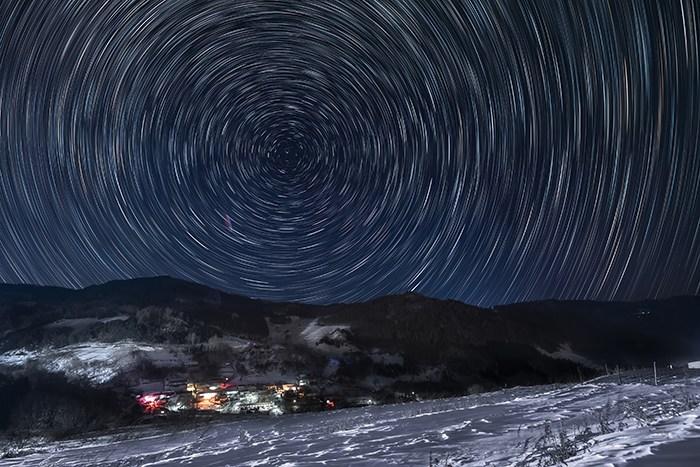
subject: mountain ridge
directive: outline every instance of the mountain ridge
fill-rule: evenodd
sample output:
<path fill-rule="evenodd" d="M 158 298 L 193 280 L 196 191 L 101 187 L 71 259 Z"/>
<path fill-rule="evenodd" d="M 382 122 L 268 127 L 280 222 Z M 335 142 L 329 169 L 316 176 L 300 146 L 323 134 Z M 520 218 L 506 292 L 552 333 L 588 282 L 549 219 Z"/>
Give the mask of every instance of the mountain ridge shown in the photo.
<path fill-rule="evenodd" d="M 160 276 L 152 278 L 112 281 L 78 290 L 24 285 L 0 285 L 0 361 L 16 361 L 15 354 L 46 354 L 51 349 L 69 349 L 135 348 L 140 360 L 151 360 L 150 368 L 159 365 L 165 352 L 176 356 L 188 369 L 176 368 L 204 378 L 226 373 L 238 378 L 273 378 L 275 374 L 307 373 L 317 378 L 362 385 L 431 385 L 436 390 L 459 392 L 475 385 L 486 387 L 566 381 L 597 373 L 606 366 L 650 366 L 653 360 L 664 366 L 700 359 L 700 297 L 688 296 L 633 302 L 618 302 L 545 300 L 482 308 L 457 301 L 432 298 L 411 292 L 380 297 L 365 302 L 324 305 L 266 301 L 231 294 L 180 279 Z M 119 372 L 132 372 L 134 378 L 148 377 L 143 371 L 117 363 Z M 156 374 L 172 371 L 163 367 Z"/>
<path fill-rule="evenodd" d="M 499 304 L 488 306 L 473 305 L 455 298 L 442 298 L 434 297 L 413 291 L 391 293 L 356 302 L 338 302 L 322 304 L 293 301 L 262 299 L 230 292 L 194 281 L 167 275 L 157 275 L 123 279 L 115 279 L 104 282 L 77 288 L 49 285 L 0 282 L 0 296 L 9 289 L 31 290 L 35 291 L 40 290 L 48 292 L 71 294 L 76 293 L 99 291 L 115 287 L 124 287 L 130 285 L 155 285 L 184 286 L 190 288 L 199 288 L 229 296 L 245 299 L 262 303 L 281 304 L 289 304 L 319 307 L 329 307 L 343 305 L 367 304 L 378 300 L 403 297 L 444 302 L 454 302 L 471 307 L 486 310 L 494 310 L 505 307 L 534 304 L 541 305 L 551 303 L 556 304 L 569 303 L 642 304 L 648 302 L 700 299 L 700 295 L 681 294 L 658 298 L 650 298 L 623 300 L 573 299 L 557 298 L 546 298 Z"/>

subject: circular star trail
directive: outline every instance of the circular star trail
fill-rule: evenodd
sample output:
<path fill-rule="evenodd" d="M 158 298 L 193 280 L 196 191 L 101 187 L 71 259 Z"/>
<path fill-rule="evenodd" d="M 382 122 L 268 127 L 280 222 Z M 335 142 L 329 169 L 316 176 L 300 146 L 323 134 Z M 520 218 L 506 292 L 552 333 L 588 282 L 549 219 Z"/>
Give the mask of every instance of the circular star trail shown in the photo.
<path fill-rule="evenodd" d="M 527 2 L 424 0 L 370 1 L 214 0 L 26 0 L 0 3 L 0 281 L 79 287 L 118 278 L 168 274 L 259 298 L 322 303 L 359 300 L 407 290 L 484 305 L 542 298 L 630 299 L 700 293 L 699 8 L 693 1 Z"/>

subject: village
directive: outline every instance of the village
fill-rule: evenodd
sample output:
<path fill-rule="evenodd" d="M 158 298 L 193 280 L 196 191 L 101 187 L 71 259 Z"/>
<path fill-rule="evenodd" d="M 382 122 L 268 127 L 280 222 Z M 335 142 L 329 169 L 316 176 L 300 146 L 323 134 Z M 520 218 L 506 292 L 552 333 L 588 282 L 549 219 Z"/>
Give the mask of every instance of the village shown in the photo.
<path fill-rule="evenodd" d="M 333 410 L 339 408 L 367 406 L 388 402 L 418 400 L 416 393 L 394 393 L 389 396 L 345 391 L 341 394 L 327 394 L 315 383 L 302 375 L 294 382 L 267 384 L 238 384 L 228 378 L 223 378 L 205 382 L 194 382 L 182 380 L 169 381 L 162 385 L 164 389 L 141 392 L 134 397 L 145 414 L 162 416 L 179 413 L 194 413 L 198 412 L 236 414 L 260 414 L 279 415 L 290 413 Z"/>

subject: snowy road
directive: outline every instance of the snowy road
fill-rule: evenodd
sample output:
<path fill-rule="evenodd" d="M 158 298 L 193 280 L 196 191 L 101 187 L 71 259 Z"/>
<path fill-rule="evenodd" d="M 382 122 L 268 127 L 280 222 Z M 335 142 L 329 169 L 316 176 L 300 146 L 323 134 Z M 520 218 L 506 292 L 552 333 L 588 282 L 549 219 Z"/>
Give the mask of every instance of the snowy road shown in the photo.
<path fill-rule="evenodd" d="M 452 465 L 495 466 L 515 465 L 518 460 L 528 459 L 534 464 L 540 451 L 552 440 L 561 439 L 560 432 L 568 439 L 585 432 L 595 435 L 578 444 L 579 454 L 567 462 L 571 465 L 615 465 L 650 452 L 652 447 L 700 435 L 699 409 L 688 410 L 688 402 L 700 393 L 700 378 L 656 387 L 642 384 L 588 384 L 571 386 L 520 388 L 469 397 L 327 412 L 231 420 L 188 429 L 139 428 L 116 435 L 46 445 L 43 451 L 20 458 L 0 460 L 0 466 L 157 466 L 172 465 L 209 466 L 343 466 L 405 465 L 428 466 L 431 456 Z M 608 433 L 599 435 L 603 425 Z M 546 438 L 547 430 L 554 434 Z"/>

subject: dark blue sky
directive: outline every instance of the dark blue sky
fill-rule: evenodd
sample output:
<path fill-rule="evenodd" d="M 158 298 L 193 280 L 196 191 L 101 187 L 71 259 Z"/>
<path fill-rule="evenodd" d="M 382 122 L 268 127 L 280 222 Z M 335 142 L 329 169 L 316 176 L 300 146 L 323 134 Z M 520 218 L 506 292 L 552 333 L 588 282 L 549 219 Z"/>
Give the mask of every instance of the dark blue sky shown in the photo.
<path fill-rule="evenodd" d="M 698 5 L 692 1 L 569 2 L 402 0 L 389 4 L 371 1 L 215 1 L 29 0 L 0 3 L 0 281 L 79 287 L 118 278 L 168 274 L 254 297 L 315 302 L 355 301 L 406 290 L 484 305 L 545 298 L 630 299 L 700 293 L 699 18 Z"/>

